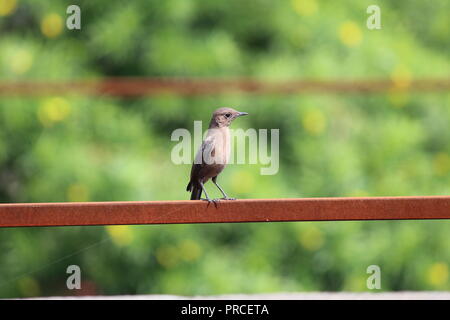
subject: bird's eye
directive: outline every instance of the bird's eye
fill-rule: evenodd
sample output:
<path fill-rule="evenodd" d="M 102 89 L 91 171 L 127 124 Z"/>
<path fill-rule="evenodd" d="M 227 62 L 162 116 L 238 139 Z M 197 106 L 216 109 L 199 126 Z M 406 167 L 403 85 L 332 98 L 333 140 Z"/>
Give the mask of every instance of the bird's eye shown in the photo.
<path fill-rule="evenodd" d="M 226 119 L 227 118 L 230 118 L 231 117 L 231 113 L 229 113 L 225 114 Z"/>

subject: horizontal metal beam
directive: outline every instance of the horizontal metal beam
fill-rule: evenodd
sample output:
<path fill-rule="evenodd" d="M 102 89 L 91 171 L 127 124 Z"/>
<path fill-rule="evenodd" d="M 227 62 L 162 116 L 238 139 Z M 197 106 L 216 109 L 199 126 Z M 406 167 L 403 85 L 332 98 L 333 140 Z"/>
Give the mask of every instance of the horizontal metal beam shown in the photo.
<path fill-rule="evenodd" d="M 369 80 L 365 79 L 347 80 L 343 79 L 331 80 L 307 80 L 267 81 L 259 79 L 239 78 L 183 78 L 175 77 L 167 78 L 149 77 L 145 78 L 121 77 L 113 77 L 94 80 L 55 81 L 0 81 L 0 96 L 38 96 L 60 94 L 70 94 L 107 95 L 125 97 L 131 97 L 151 95 L 158 95 L 167 93 L 191 96 L 237 92 L 256 94 L 280 94 L 285 95 L 311 92 L 312 93 L 368 93 L 413 91 L 428 92 L 446 92 L 450 90 L 450 78 L 426 79 L 410 79 L 400 80 L 396 82 L 390 79 L 378 79 Z"/>
<path fill-rule="evenodd" d="M 450 219 L 450 196 L 432 196 L 430 197 L 382 197 L 360 198 L 315 198 L 293 199 L 261 199 L 222 201 L 216 205 L 202 201 L 160 201 L 138 202 L 100 202 L 78 203 L 38 203 L 16 204 L 0 204 L 0 227 L 64 226 L 111 225 L 138 224 L 211 223 L 291 221 L 375 220 L 434 219 Z"/>

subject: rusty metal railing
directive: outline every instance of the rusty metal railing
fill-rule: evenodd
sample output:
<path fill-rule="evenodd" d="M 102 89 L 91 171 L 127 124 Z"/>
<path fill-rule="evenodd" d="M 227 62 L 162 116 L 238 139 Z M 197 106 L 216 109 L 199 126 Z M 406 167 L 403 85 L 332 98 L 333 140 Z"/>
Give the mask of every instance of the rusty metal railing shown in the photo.
<path fill-rule="evenodd" d="M 208 223 L 306 221 L 372 220 L 445 219 L 450 219 L 450 196 L 431 196 L 429 197 L 380 197 L 358 198 L 316 198 L 294 199 L 254 199 L 230 201 L 221 201 L 216 205 L 202 201 L 159 201 L 137 202 L 99 202 L 77 203 L 44 203 L 0 204 L 0 227 L 66 226 L 149 224 Z"/>
<path fill-rule="evenodd" d="M 126 97 L 131 97 L 169 93 L 174 94 L 192 96 L 198 95 L 240 92 L 255 94 L 281 94 L 285 95 L 303 93 L 362 93 L 399 92 L 409 91 L 420 92 L 445 92 L 450 91 L 450 78 L 432 79 L 407 79 L 394 81 L 389 79 L 355 80 L 304 80 L 272 81 L 244 78 L 183 78 L 173 77 L 169 78 L 147 77 L 140 78 L 130 77 L 112 77 L 93 80 L 81 80 L 59 81 L 0 81 L 0 96 L 37 96 L 69 93 L 95 95 L 106 95 Z"/>

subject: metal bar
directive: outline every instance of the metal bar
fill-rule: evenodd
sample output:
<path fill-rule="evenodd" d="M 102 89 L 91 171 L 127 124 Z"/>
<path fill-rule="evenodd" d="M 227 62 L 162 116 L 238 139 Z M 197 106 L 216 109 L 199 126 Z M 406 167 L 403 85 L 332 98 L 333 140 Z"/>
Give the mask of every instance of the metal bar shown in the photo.
<path fill-rule="evenodd" d="M 388 79 L 372 80 L 304 80 L 282 81 L 268 81 L 244 78 L 227 79 L 213 78 L 164 78 L 152 77 L 144 78 L 122 77 L 113 77 L 93 80 L 57 81 L 52 82 L 46 81 L 0 81 L 0 96 L 41 96 L 59 94 L 72 94 L 105 95 L 125 97 L 131 97 L 164 94 L 168 93 L 191 96 L 237 92 L 241 92 L 253 94 L 295 94 L 308 92 L 315 93 L 366 93 L 418 91 L 423 92 L 445 92 L 450 91 L 450 78 L 432 79 L 407 79 L 403 81 L 393 81 Z"/>
<path fill-rule="evenodd" d="M 134 224 L 213 223 L 250 222 L 295 221 L 327 221 L 350 220 L 391 220 L 420 219 L 450 219 L 450 196 L 433 196 L 429 197 L 384 197 L 362 198 L 318 198 L 296 199 L 261 199 L 226 201 L 222 201 L 216 205 L 200 201 L 160 201 L 138 202 L 101 202 L 79 203 L 39 203 L 17 204 L 0 204 L 0 227 L 64 226 L 111 225 Z"/>

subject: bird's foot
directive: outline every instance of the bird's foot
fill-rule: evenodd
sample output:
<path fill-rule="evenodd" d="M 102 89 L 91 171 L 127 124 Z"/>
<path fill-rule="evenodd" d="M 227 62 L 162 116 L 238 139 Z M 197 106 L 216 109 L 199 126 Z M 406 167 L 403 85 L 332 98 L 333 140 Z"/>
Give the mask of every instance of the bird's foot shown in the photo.
<path fill-rule="evenodd" d="M 236 200 L 236 198 L 228 197 L 224 197 L 219 199 L 223 200 Z"/>
<path fill-rule="evenodd" d="M 208 207 L 209 205 L 209 204 L 213 203 L 216 208 L 217 208 L 217 204 L 219 201 L 219 199 L 202 198 L 201 198 L 200 200 L 207 201 L 208 203 Z"/>
<path fill-rule="evenodd" d="M 199 199 L 205 201 L 206 201 L 210 203 L 213 202 L 217 202 L 220 200 L 218 199 L 203 198 Z"/>

